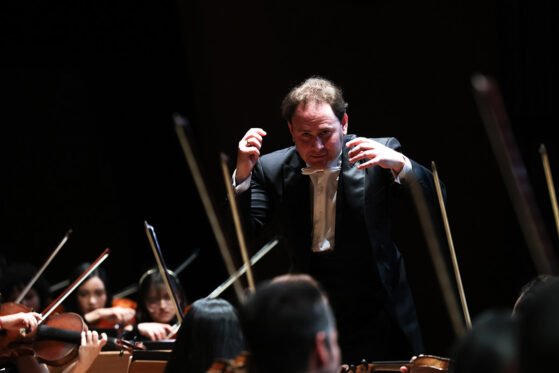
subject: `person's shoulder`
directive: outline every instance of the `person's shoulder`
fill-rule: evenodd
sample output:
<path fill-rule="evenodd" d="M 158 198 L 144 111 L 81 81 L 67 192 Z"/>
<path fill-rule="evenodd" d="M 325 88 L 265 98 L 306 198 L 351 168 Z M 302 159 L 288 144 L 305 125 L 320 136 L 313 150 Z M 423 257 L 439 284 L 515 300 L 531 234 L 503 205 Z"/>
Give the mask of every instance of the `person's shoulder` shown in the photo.
<path fill-rule="evenodd" d="M 400 142 L 394 137 L 380 137 L 376 138 L 371 138 L 374 140 L 386 146 L 394 148 L 400 146 Z"/>
<path fill-rule="evenodd" d="M 263 163 L 268 164 L 283 163 L 287 159 L 291 158 L 296 152 L 294 145 L 286 148 L 279 149 L 269 153 L 262 155 L 260 159 Z"/>

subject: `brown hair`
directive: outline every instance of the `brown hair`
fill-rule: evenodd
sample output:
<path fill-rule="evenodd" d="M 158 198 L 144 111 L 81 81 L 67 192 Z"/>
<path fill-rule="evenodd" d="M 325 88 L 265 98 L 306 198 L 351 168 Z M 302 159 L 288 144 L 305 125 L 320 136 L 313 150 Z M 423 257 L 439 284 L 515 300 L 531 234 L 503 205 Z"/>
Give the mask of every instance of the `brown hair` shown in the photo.
<path fill-rule="evenodd" d="M 305 104 L 311 102 L 323 102 L 329 104 L 337 118 L 341 121 L 346 111 L 348 105 L 343 98 L 342 91 L 338 86 L 329 80 L 318 76 L 314 76 L 307 79 L 303 82 L 292 89 L 285 97 L 282 102 L 281 107 L 282 116 L 287 122 L 291 122 L 292 117 L 299 104 Z"/>

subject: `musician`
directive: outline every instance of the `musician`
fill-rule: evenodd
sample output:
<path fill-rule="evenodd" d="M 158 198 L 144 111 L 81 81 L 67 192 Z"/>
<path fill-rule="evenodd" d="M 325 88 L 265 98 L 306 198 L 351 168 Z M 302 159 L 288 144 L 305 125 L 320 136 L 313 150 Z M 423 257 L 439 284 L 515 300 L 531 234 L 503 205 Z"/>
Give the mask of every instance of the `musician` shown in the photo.
<path fill-rule="evenodd" d="M 136 312 L 133 308 L 117 306 L 112 306 L 113 302 L 112 295 L 108 286 L 108 280 L 107 275 L 103 268 L 99 267 L 94 270 L 65 302 L 64 307 L 65 311 L 70 312 L 76 312 L 84 318 L 89 327 L 103 329 L 117 329 L 127 325 L 132 325 Z M 70 278 L 77 278 L 89 267 L 90 263 L 83 263 L 74 270 Z"/>
<path fill-rule="evenodd" d="M 140 339 L 159 340 L 169 338 L 172 331 L 172 326 L 178 322 L 173 298 L 169 293 L 163 279 L 160 274 L 158 268 L 152 268 L 144 273 L 139 280 L 139 297 L 136 316 L 136 324 L 133 332 L 125 334 L 125 339 L 134 339 L 139 337 Z M 184 290 L 179 279 L 172 271 L 168 270 L 171 286 L 175 292 L 182 313 L 187 309 L 187 301 Z"/>
<path fill-rule="evenodd" d="M 240 310 L 240 318 L 250 357 L 249 365 L 251 373 L 275 373 L 310 372 L 335 373 L 340 365 L 340 352 L 337 340 L 336 322 L 328 301 L 318 284 L 309 276 L 295 276 L 287 275 L 260 284 L 254 293 L 249 296 Z"/>
<path fill-rule="evenodd" d="M 484 312 L 475 320 L 471 329 L 467 331 L 467 334 L 455 342 L 451 352 L 452 368 L 452 373 L 513 373 L 518 372 L 518 330 L 517 323 L 508 310 L 491 309 Z"/>
<path fill-rule="evenodd" d="M 216 298 L 204 298 L 193 302 L 183 321 L 174 344 L 172 354 L 166 366 L 165 373 L 177 373 L 181 372 L 196 373 L 205 373 L 216 359 L 232 359 L 238 356 L 244 349 L 244 340 L 236 310 L 227 300 Z"/>
<path fill-rule="evenodd" d="M 74 373 L 86 373 L 89 368 L 100 353 L 100 351 L 107 341 L 107 335 L 103 333 L 100 337 L 96 331 L 82 332 L 81 339 L 81 343 L 78 353 L 78 358 L 73 362 L 64 367 L 58 368 L 50 367 L 45 364 L 39 363 L 34 356 L 34 352 L 31 344 L 24 343 L 6 347 L 0 351 L 0 361 L 4 362 L 0 367 L 0 371 L 10 372 L 35 373 L 47 373 L 51 372 Z M 0 332 L 3 330 L 17 330 L 24 329 L 29 333 L 34 333 L 42 316 L 35 312 L 20 312 L 12 314 L 0 316 Z"/>
<path fill-rule="evenodd" d="M 392 208 L 397 192 L 416 180 L 430 201 L 437 202 L 431 171 L 402 154 L 399 141 L 392 137 L 371 139 L 348 134 L 347 104 L 343 98 L 341 89 L 329 80 L 313 76 L 291 90 L 282 101 L 282 113 L 295 145 L 260 156 L 267 132 L 260 128 L 250 128 L 238 144 L 238 155 L 233 179 L 245 222 L 257 235 L 282 234 L 286 239 L 293 273 L 308 273 L 318 280 L 327 292 L 337 319 L 340 342 L 344 361 L 379 360 L 409 360 L 410 356 L 421 353 L 423 344 L 414 304 L 407 281 L 404 260 L 390 234 Z"/>
<path fill-rule="evenodd" d="M 0 316 L 0 330 L 17 330 L 24 329 L 29 331 L 29 333 L 33 332 L 36 329 L 38 321 L 41 319 L 41 315 L 36 312 L 20 312 L 12 314 L 4 315 Z"/>
<path fill-rule="evenodd" d="M 532 299 L 526 305 L 515 317 L 519 322 L 519 373 L 546 372 L 553 372 L 557 371 L 557 364 L 556 360 L 559 343 L 559 323 L 558 319 L 559 311 L 559 281 L 551 281 L 534 294 Z"/>
<path fill-rule="evenodd" d="M 20 263 L 11 263 L 6 268 L 0 281 L 0 292 L 3 296 L 3 302 L 12 302 L 16 300 L 24 289 L 37 273 L 38 269 L 31 263 L 22 262 Z M 52 300 L 49 288 L 49 282 L 41 275 L 35 282 L 23 298 L 20 303 L 35 311 L 41 311 Z"/>
<path fill-rule="evenodd" d="M 546 274 L 542 274 L 536 276 L 526 283 L 522 287 L 514 305 L 512 313 L 516 317 L 523 313 L 526 308 L 529 308 L 530 303 L 535 299 L 537 294 L 551 284 L 559 282 L 559 277 L 557 276 Z"/>

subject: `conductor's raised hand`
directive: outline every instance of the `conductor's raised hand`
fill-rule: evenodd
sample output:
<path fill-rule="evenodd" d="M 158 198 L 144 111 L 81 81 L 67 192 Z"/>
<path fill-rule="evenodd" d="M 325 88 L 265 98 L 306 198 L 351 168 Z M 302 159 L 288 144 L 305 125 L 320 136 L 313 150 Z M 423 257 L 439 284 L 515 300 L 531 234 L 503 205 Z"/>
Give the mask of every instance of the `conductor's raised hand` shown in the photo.
<path fill-rule="evenodd" d="M 350 149 L 348 153 L 349 157 L 349 162 L 352 164 L 361 161 L 355 166 L 359 169 L 366 169 L 377 165 L 383 168 L 392 170 L 397 174 L 403 169 L 405 162 L 405 157 L 400 153 L 378 142 L 368 138 L 358 137 L 347 142 L 346 146 Z"/>
<path fill-rule="evenodd" d="M 262 146 L 264 136 L 266 136 L 266 132 L 260 128 L 251 128 L 246 133 L 238 144 L 238 151 L 236 167 L 235 180 L 237 184 L 242 182 L 249 177 L 260 156 L 260 150 Z"/>

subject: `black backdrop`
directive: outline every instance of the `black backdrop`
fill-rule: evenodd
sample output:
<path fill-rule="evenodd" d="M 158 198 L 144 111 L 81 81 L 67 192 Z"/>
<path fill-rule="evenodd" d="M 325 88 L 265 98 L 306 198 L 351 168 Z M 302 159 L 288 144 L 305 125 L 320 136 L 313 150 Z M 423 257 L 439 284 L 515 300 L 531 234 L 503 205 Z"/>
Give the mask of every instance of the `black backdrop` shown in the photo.
<path fill-rule="evenodd" d="M 190 119 L 201 168 L 232 250 L 238 251 L 230 214 L 224 202 L 225 190 L 219 162 L 220 152 L 234 158 L 237 141 L 249 127 L 258 126 L 268 130 L 265 152 L 290 144 L 288 134 L 279 114 L 280 99 L 292 85 L 313 74 L 322 75 L 342 85 L 349 104 L 350 132 L 368 136 L 396 136 L 403 144 L 405 153 L 426 166 L 435 161 L 448 193 L 447 209 L 472 318 L 489 308 L 511 308 L 520 287 L 536 273 L 471 92 L 470 77 L 475 71 L 495 76 L 502 88 L 506 106 L 549 234 L 558 248 L 552 213 L 537 148 L 542 142 L 547 145 L 557 185 L 558 143 L 551 134 L 557 122 L 557 6 L 552 0 L 526 4 L 521 1 L 392 2 L 386 1 L 251 1 L 218 4 L 199 0 L 148 1 L 75 2 L 3 4 L 1 83 L 4 96 L 1 114 L 2 187 L 1 252 L 6 262 L 30 261 L 40 266 L 69 228 L 74 229 L 71 238 L 44 275 L 52 284 L 64 279 L 75 264 L 94 259 L 107 246 L 113 251 L 106 264 L 115 291 L 134 282 L 154 261 L 143 228 L 144 219 L 155 227 L 168 266 L 174 268 L 198 247 L 201 255 L 180 275 L 191 301 L 206 295 L 228 277 L 210 226 L 174 130 L 171 113 L 180 112 Z M 405 257 L 429 353 L 446 355 L 454 337 L 414 209 L 401 210 L 396 229 L 397 240 Z M 259 265 L 257 281 L 282 271 L 280 250 Z M 234 301 L 232 291 L 223 295 Z"/>

